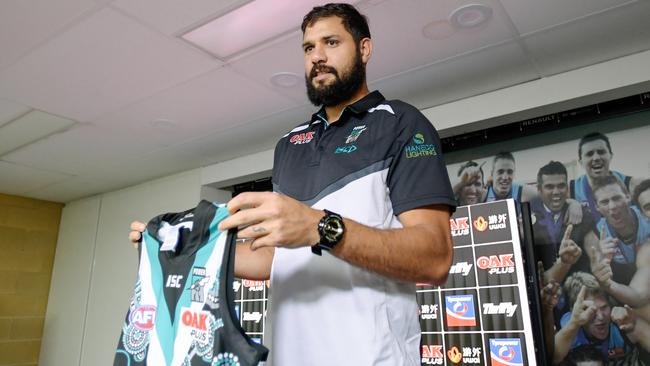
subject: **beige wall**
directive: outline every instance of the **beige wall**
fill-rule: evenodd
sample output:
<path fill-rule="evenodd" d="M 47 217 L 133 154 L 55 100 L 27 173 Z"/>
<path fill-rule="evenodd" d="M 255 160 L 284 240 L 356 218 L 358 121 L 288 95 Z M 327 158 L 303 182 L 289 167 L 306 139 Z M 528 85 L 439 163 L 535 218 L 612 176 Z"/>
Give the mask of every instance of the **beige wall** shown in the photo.
<path fill-rule="evenodd" d="M 53 262 L 63 204 L 0 194 L 0 365 L 36 365 L 38 361 Z"/>

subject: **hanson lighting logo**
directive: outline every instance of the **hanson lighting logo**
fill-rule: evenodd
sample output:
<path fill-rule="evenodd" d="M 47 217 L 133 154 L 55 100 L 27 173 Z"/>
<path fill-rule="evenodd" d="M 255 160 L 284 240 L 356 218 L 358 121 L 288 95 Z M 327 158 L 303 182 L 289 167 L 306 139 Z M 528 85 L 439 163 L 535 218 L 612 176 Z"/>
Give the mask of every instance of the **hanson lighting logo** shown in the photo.
<path fill-rule="evenodd" d="M 470 293 L 470 295 L 449 295 L 445 296 L 446 310 L 446 319 L 448 327 L 457 327 L 476 326 L 476 322 L 473 297 Z"/>
<path fill-rule="evenodd" d="M 406 158 L 416 158 L 426 156 L 437 156 L 436 146 L 433 144 L 426 144 L 425 139 L 423 134 L 418 132 L 413 136 L 412 140 L 412 144 L 405 147 L 405 152 Z"/>
<path fill-rule="evenodd" d="M 521 348 L 521 340 L 518 338 L 496 338 L 494 339 L 490 339 L 489 343 L 491 363 L 494 366 L 524 366 Z"/>

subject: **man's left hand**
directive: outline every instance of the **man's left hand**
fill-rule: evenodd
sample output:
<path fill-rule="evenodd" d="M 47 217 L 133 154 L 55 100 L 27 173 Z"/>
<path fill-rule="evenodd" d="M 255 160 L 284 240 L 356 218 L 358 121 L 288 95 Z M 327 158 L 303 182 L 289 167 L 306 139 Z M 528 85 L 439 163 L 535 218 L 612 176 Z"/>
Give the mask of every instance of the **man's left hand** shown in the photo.
<path fill-rule="evenodd" d="M 318 242 L 319 238 L 317 227 L 320 220 L 323 215 L 322 211 L 313 209 L 295 199 L 273 192 L 243 192 L 228 202 L 228 208 L 231 216 L 223 220 L 219 225 L 219 231 L 237 227 L 244 227 L 238 233 L 238 237 L 253 240 L 251 247 L 252 251 L 261 247 L 282 247 L 295 248 L 303 246 L 310 246 Z"/>

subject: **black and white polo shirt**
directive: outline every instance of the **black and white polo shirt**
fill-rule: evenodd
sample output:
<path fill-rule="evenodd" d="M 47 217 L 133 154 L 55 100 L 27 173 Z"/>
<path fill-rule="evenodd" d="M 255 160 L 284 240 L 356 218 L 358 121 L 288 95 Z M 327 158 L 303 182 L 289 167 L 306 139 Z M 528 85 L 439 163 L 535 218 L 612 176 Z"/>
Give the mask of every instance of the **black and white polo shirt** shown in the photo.
<path fill-rule="evenodd" d="M 456 204 L 440 149 L 439 137 L 433 126 L 418 109 L 401 101 L 388 101 L 376 90 L 345 109 L 337 122 L 328 126 L 322 110 L 312 116 L 311 121 L 295 128 L 283 137 L 276 146 L 273 173 L 274 190 L 319 209 L 328 209 L 367 226 L 378 228 L 400 228 L 397 215 L 412 209 L 433 204 L 447 204 L 452 211 Z M 399 282 L 349 264 L 326 253 L 321 257 L 313 255 L 309 247 L 297 249 L 276 249 L 271 277 L 273 289 L 271 296 L 272 344 L 271 356 L 275 365 L 419 365 L 419 346 L 420 334 L 414 284 Z"/>

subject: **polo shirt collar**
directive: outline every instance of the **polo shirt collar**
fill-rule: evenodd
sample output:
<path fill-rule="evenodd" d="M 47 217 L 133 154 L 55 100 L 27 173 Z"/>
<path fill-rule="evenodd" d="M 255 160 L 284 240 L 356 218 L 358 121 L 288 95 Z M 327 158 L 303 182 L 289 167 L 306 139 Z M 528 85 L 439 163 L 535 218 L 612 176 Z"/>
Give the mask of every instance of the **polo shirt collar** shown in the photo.
<path fill-rule="evenodd" d="M 375 90 L 354 103 L 349 105 L 345 107 L 344 111 L 349 110 L 353 113 L 357 114 L 361 114 L 366 112 L 370 109 L 376 106 L 385 100 L 385 98 L 380 92 Z M 312 115 L 311 124 L 315 123 L 319 121 L 327 124 L 326 116 L 324 107 L 321 107 L 317 112 Z"/>

